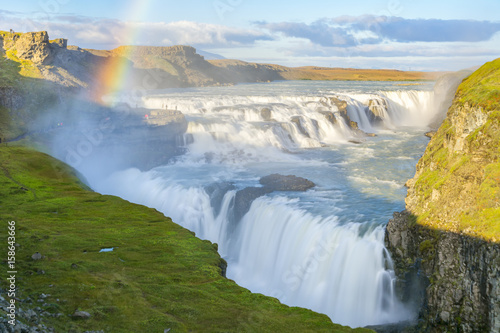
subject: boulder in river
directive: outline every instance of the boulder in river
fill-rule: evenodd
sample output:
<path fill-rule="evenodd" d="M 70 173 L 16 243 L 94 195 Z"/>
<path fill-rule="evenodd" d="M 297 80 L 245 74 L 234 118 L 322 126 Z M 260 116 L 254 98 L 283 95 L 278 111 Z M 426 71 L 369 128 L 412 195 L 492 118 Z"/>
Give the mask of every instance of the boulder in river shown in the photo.
<path fill-rule="evenodd" d="M 268 188 L 272 189 L 272 191 L 305 191 L 315 186 L 313 182 L 309 180 L 304 178 L 291 175 L 272 174 L 261 178 L 259 182 L 264 186 Z"/>
<path fill-rule="evenodd" d="M 234 200 L 233 215 L 233 221 L 236 222 L 240 221 L 243 216 L 248 212 L 253 201 L 259 197 L 275 191 L 305 191 L 315 186 L 315 184 L 310 180 L 292 175 L 271 174 L 260 179 L 260 183 L 263 187 L 248 187 L 238 191 L 235 196 Z"/>

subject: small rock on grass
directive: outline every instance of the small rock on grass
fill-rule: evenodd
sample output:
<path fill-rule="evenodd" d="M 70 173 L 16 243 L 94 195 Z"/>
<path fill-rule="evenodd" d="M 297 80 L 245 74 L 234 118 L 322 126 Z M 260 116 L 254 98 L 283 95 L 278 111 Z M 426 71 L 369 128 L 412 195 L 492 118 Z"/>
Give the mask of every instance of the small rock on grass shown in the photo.
<path fill-rule="evenodd" d="M 72 316 L 73 319 L 89 319 L 91 317 L 90 313 L 83 311 L 75 311 L 75 312 Z"/>

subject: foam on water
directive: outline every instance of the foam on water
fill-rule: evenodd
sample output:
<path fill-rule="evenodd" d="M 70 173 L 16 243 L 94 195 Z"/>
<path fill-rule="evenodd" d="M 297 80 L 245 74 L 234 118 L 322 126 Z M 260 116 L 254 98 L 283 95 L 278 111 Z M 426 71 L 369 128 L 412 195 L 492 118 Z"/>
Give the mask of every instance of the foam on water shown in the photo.
<path fill-rule="evenodd" d="M 404 182 L 413 175 L 415 165 L 427 142 L 422 134 L 433 115 L 431 91 L 399 90 L 391 83 L 282 82 L 221 88 L 173 90 L 153 93 L 143 98 L 143 106 L 150 108 L 176 108 L 184 113 L 189 122 L 184 142 L 187 152 L 174 163 L 146 172 L 133 169 L 116 172 L 106 179 L 91 179 L 92 186 L 100 192 L 111 194 L 158 209 L 181 225 L 196 232 L 197 236 L 219 244 L 219 252 L 228 262 L 228 277 L 253 291 L 277 297 L 284 303 L 309 308 L 329 315 L 334 322 L 354 326 L 388 323 L 407 319 L 412 315 L 398 300 L 394 291 L 395 278 L 391 258 L 384 246 L 384 226 L 394 211 L 404 209 Z M 239 222 L 232 219 L 236 191 L 248 187 L 259 187 L 258 178 L 272 173 L 291 174 L 313 180 L 317 186 L 306 192 L 275 192 L 256 199 Z M 347 102 L 347 114 L 366 132 L 376 132 L 378 136 L 361 138 L 348 125 L 331 97 Z M 379 106 L 379 122 L 370 117 L 369 104 Z M 348 143 L 353 138 L 360 140 L 361 144 Z M 207 190 L 216 183 L 218 190 Z"/>

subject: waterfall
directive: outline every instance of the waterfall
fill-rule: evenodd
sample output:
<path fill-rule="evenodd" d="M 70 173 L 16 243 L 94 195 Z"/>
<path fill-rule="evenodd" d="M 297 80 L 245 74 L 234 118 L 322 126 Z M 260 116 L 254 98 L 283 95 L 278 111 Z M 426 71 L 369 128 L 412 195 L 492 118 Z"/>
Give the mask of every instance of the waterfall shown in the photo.
<path fill-rule="evenodd" d="M 405 126 L 424 127 L 429 125 L 433 119 L 437 110 L 436 111 L 434 100 L 434 93 L 426 91 L 388 91 L 382 93 L 388 103 L 388 114 L 392 124 L 396 126 Z"/>
<path fill-rule="evenodd" d="M 269 146 L 292 151 L 301 148 L 315 148 L 347 141 L 360 135 L 346 124 L 346 119 L 342 117 L 337 106 L 329 100 L 334 99 L 346 102 L 346 112 L 350 120 L 355 121 L 360 129 L 368 133 L 376 133 L 378 129 L 388 128 L 392 129 L 403 126 L 416 127 L 427 127 L 435 113 L 433 106 L 433 91 L 397 90 L 365 94 L 349 93 L 321 96 L 172 96 L 157 95 L 148 96 L 143 99 L 143 106 L 150 108 L 160 108 L 168 105 L 181 109 L 189 121 L 188 136 L 194 140 L 191 151 L 221 150 L 237 150 L 257 147 L 264 149 Z M 374 120 L 374 107 L 377 111 L 378 122 Z"/>
<path fill-rule="evenodd" d="M 202 187 L 185 187 L 178 184 L 172 184 L 157 174 L 130 169 L 115 174 L 95 188 L 101 192 L 118 194 L 131 201 L 153 207 L 161 211 L 183 226 L 195 232 L 197 236 L 219 244 L 219 251 L 229 261 L 228 276 L 249 289 L 279 298 L 283 303 L 309 308 L 329 315 L 334 322 L 355 326 L 388 323 L 398 318 L 405 319 L 408 315 L 397 301 L 392 288 L 394 277 L 390 258 L 383 244 L 384 230 L 379 225 L 366 230 L 362 223 L 340 223 L 335 215 L 324 218 L 295 207 L 294 201 L 281 196 L 273 198 L 263 197 L 254 201 L 250 209 L 231 236 L 228 216 L 235 191 L 228 191 L 216 205 L 221 207 L 217 215 L 208 195 Z"/>
<path fill-rule="evenodd" d="M 372 90 L 368 82 L 359 90 L 336 90 L 326 86 L 308 93 L 270 94 L 266 85 L 243 86 L 218 90 L 190 90 L 151 94 L 143 98 L 143 106 L 150 108 L 176 108 L 184 113 L 188 122 L 188 129 L 183 141 L 187 152 L 169 164 L 149 171 L 133 169 L 117 171 L 105 179 L 90 179 L 92 187 L 102 193 L 117 195 L 131 201 L 158 209 L 177 223 L 195 232 L 198 237 L 218 243 L 219 252 L 228 262 L 227 276 L 252 291 L 276 297 L 286 304 L 304 307 L 329 315 L 334 322 L 356 327 L 407 320 L 411 315 L 398 300 L 394 291 L 395 277 L 391 258 L 384 245 L 384 226 L 393 211 L 404 208 L 403 184 L 413 173 L 416 162 L 426 144 L 423 133 L 433 116 L 433 92 L 423 90 Z M 249 187 L 260 187 L 259 178 L 274 172 L 301 176 L 315 182 L 317 186 L 305 192 L 278 192 L 268 193 L 252 201 L 249 209 L 239 221 L 232 220 L 236 192 Z M 378 134 L 355 146 L 347 141 L 361 136 L 349 121 L 355 121 L 362 131 Z M 307 83 L 296 83 L 301 87 L 307 87 Z"/>
<path fill-rule="evenodd" d="M 375 323 L 380 324 L 389 322 L 396 317 L 404 318 L 407 314 L 396 300 L 392 285 L 394 278 L 389 258 L 383 244 L 384 231 L 381 226 L 364 232 L 360 223 L 339 224 L 335 217 L 321 218 L 294 207 L 281 198 L 274 199 L 264 198 L 255 201 L 247 215 L 243 219 L 237 241 L 238 247 L 233 249 L 237 257 L 227 274 L 252 290 L 277 297 L 286 304 L 306 307 L 329 315 L 333 321 L 352 326 L 362 326 Z"/>
<path fill-rule="evenodd" d="M 296 207 L 293 200 L 280 196 L 272 198 L 263 197 L 254 201 L 249 211 L 233 231 L 228 218 L 235 192 L 227 191 L 217 203 L 211 203 L 210 197 L 202 187 L 174 184 L 157 174 L 130 169 L 115 174 L 97 187 L 100 192 L 117 194 L 131 201 L 153 207 L 161 211 L 183 226 L 195 232 L 197 236 L 219 244 L 219 252 L 229 261 L 227 276 L 253 291 L 276 297 L 286 304 L 304 307 L 329 315 L 334 322 L 354 326 L 387 323 L 408 318 L 408 313 L 397 300 L 393 288 L 395 278 L 390 257 L 383 244 L 384 230 L 381 226 L 371 226 L 367 229 L 362 223 L 341 223 L 337 216 L 321 217 Z M 217 205 L 219 212 L 214 212 Z"/>

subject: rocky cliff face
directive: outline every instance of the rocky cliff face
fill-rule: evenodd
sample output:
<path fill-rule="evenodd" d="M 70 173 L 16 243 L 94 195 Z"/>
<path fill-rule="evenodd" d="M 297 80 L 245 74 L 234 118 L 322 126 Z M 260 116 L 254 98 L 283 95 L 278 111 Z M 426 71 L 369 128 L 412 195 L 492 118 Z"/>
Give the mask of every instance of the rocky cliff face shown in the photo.
<path fill-rule="evenodd" d="M 264 64 L 250 63 L 238 60 L 233 60 L 224 59 L 220 60 L 213 60 L 209 61 L 219 72 L 223 80 L 229 82 L 265 82 L 277 80 L 282 80 L 286 79 L 282 75 L 283 72 L 290 71 L 290 69 L 286 67 L 277 65 Z"/>
<path fill-rule="evenodd" d="M 27 61 L 32 67 L 37 76 L 65 87 L 82 89 L 106 90 L 108 82 L 104 79 L 102 74 L 113 69 L 118 63 L 120 68 L 127 68 L 128 77 L 124 81 L 126 89 L 156 89 L 176 87 L 205 86 L 212 86 L 224 84 L 233 84 L 241 82 L 263 82 L 283 78 L 277 73 L 283 70 L 281 66 L 251 64 L 239 62 L 237 66 L 218 66 L 207 61 L 193 47 L 180 45 L 167 47 L 133 46 L 122 46 L 110 51 L 81 49 L 75 46 L 67 46 L 67 39 L 58 39 L 50 41 L 46 31 L 19 34 L 3 33 L 0 37 L 0 48 L 6 51 L 14 61 Z"/>
<path fill-rule="evenodd" d="M 4 37 L 3 48 L 9 61 L 14 61 L 18 63 L 20 74 L 26 77 L 42 78 L 47 81 L 56 83 L 60 88 L 87 88 L 95 83 L 96 72 L 106 60 L 106 57 L 99 55 L 95 55 L 88 51 L 75 47 L 67 47 L 67 39 L 58 39 L 50 41 L 46 31 L 16 34 L 4 33 Z"/>
<path fill-rule="evenodd" d="M 131 60 L 136 71 L 135 75 L 135 82 L 143 82 L 152 76 L 148 81 L 155 86 L 152 88 L 180 87 L 195 86 L 206 86 L 215 85 L 219 82 L 217 78 L 212 75 L 212 65 L 206 61 L 196 51 L 192 46 L 180 46 L 168 47 L 136 46 L 123 46 L 111 51 L 112 55 L 118 55 L 127 58 Z M 153 74 L 152 70 L 156 71 Z"/>
<path fill-rule="evenodd" d="M 125 73 L 128 75 L 121 79 L 122 88 L 129 90 L 140 90 L 186 87 L 195 87 L 228 85 L 245 82 L 267 82 L 277 80 L 420 80 L 431 80 L 436 78 L 436 73 L 343 69 L 308 67 L 294 68 L 270 64 L 260 64 L 228 59 L 207 61 L 193 47 L 180 45 L 167 47 L 135 46 L 122 46 L 112 50 L 102 50 L 82 49 L 76 46 L 68 46 L 66 39 L 49 40 L 49 35 L 44 31 L 23 34 L 0 31 L 0 51 L 4 49 L 10 59 L 20 63 L 24 70 L 22 75 L 44 79 L 55 83 L 64 88 L 90 90 L 90 95 L 99 100 L 101 91 L 105 93 L 115 85 L 110 78 Z"/>
<path fill-rule="evenodd" d="M 203 56 L 199 55 L 194 47 L 178 45 L 177 46 L 167 47 L 137 46 L 123 46 L 113 50 L 113 54 L 121 55 L 130 59 L 134 62 L 134 67 L 142 69 L 154 69 L 161 70 L 163 75 L 157 83 L 160 86 L 164 85 L 191 86 L 208 86 L 234 84 L 244 82 L 265 82 L 284 79 L 279 73 L 288 70 L 286 67 L 274 65 L 257 64 L 236 60 L 216 60 L 206 61 Z"/>
<path fill-rule="evenodd" d="M 485 65 L 475 72 L 460 85 L 445 120 L 430 142 L 423 156 L 418 163 L 415 177 L 407 182 L 406 212 L 396 213 L 388 225 L 386 241 L 397 265 L 400 286 L 403 298 L 421 308 L 420 316 L 423 320 L 421 327 L 433 332 L 500 332 L 500 151 L 500 58 Z"/>
<path fill-rule="evenodd" d="M 14 47 L 16 51 L 17 57 L 24 60 L 29 60 L 36 64 L 50 64 L 53 56 L 50 45 L 48 35 L 46 31 L 36 32 L 25 33 L 14 39 Z"/>
<path fill-rule="evenodd" d="M 415 223 L 415 217 L 406 212 L 394 214 L 387 227 L 387 244 L 396 263 L 396 270 L 399 278 L 398 288 L 403 300 L 419 312 L 420 321 L 417 331 L 432 332 L 500 332 L 500 246 L 475 238 L 455 233 L 433 230 Z"/>

